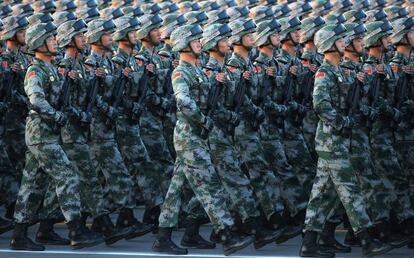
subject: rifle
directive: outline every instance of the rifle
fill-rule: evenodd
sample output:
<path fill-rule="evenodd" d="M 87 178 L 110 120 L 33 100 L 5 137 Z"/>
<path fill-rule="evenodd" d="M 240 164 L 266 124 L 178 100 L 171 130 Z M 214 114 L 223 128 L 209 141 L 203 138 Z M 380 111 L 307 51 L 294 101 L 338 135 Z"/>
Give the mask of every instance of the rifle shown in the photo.
<path fill-rule="evenodd" d="M 305 82 L 305 86 L 301 90 L 299 98 L 300 98 L 300 104 L 303 106 L 307 106 L 307 103 L 310 101 L 311 97 L 310 97 L 312 93 L 313 89 L 314 82 L 313 78 L 314 74 L 315 73 L 310 70 L 309 70 L 306 75 L 304 80 Z M 301 121 L 303 117 L 299 114 L 297 114 L 294 119 L 296 123 L 302 122 Z"/>
<path fill-rule="evenodd" d="M 294 80 L 293 76 L 289 71 L 290 67 L 294 66 L 295 64 L 293 59 L 292 57 L 291 62 L 287 70 L 288 71 L 286 76 L 285 87 L 283 93 L 284 98 L 283 99 L 283 104 L 286 105 L 292 100 L 294 92 L 293 91 L 293 86 Z"/>
<path fill-rule="evenodd" d="M 170 66 L 168 71 L 166 75 L 166 81 L 165 79 L 164 89 L 165 89 L 168 96 L 169 102 L 170 103 L 174 102 L 173 101 L 174 95 L 172 85 L 172 74 L 175 68 L 174 67 L 171 62 L 170 65 Z M 171 104 L 169 108 L 169 109 L 168 113 L 172 113 L 174 110 L 175 106 Z M 173 55 L 170 56 L 172 62 L 173 59 Z M 160 51 L 159 55 L 163 55 L 160 53 L 163 51 Z"/>
<path fill-rule="evenodd" d="M 116 84 L 116 86 L 113 92 L 112 93 L 112 102 L 111 106 L 115 109 L 117 109 L 123 98 L 126 85 L 129 81 L 129 77 L 124 75 L 122 71 L 124 69 L 120 69 L 120 76 L 119 80 Z M 131 58 L 133 52 L 132 48 L 127 58 L 126 65 L 122 68 L 125 68 L 129 66 Z M 105 123 L 108 127 L 112 127 L 114 121 L 110 120 L 112 119 L 107 118 L 105 122 Z"/>
<path fill-rule="evenodd" d="M 219 98 L 222 88 L 223 84 L 216 81 L 210 90 L 207 102 L 207 111 L 205 115 L 209 117 L 211 117 L 214 113 L 217 107 L 218 102 Z M 209 132 L 203 128 L 201 132 L 201 136 L 203 139 L 207 139 L 208 135 Z M 221 73 L 221 69 L 217 69 L 218 73 Z"/>
<path fill-rule="evenodd" d="M 67 72 L 66 73 L 64 82 L 62 86 L 62 90 L 63 94 L 60 95 L 59 102 L 59 106 L 58 110 L 61 112 L 65 112 L 66 110 L 70 105 L 70 88 L 72 87 L 73 81 L 69 76 L 69 72 L 73 70 L 74 70 L 77 61 L 77 57 L 78 53 L 76 53 L 75 58 L 74 56 L 73 62 L 69 71 Z M 60 129 L 60 124 L 59 126 L 56 122 L 54 125 L 53 131 L 57 133 Z"/>
<path fill-rule="evenodd" d="M 370 106 L 375 109 L 378 103 L 380 92 L 380 88 L 382 80 L 382 76 L 379 75 L 375 77 L 372 84 L 373 85 L 369 100 L 370 104 Z M 373 121 L 370 119 L 368 119 L 367 122 L 367 126 L 370 130 L 372 127 Z M 381 51 L 380 62 L 381 63 L 383 63 L 383 51 Z"/>
<path fill-rule="evenodd" d="M 240 110 L 243 103 L 246 89 L 246 81 L 243 76 L 244 70 L 242 70 L 239 81 L 238 87 L 236 90 L 233 101 L 233 112 L 238 113 L 240 113 Z M 234 138 L 235 131 L 235 127 L 233 124 L 229 124 L 227 128 L 227 132 L 229 132 L 232 136 Z"/>
<path fill-rule="evenodd" d="M 357 110 L 358 110 L 360 98 L 360 94 L 362 86 L 362 82 L 360 82 L 356 77 L 355 80 L 353 84 L 351 89 L 348 91 L 347 98 L 348 116 L 348 117 L 352 117 Z M 350 130 L 350 140 L 349 149 L 350 153 L 352 149 L 352 145 L 353 137 L 352 130 Z"/>
<path fill-rule="evenodd" d="M 267 96 L 272 84 L 272 80 L 268 74 L 265 71 L 264 77 L 263 84 L 261 88 L 260 93 L 258 97 L 256 105 L 262 109 L 264 109 L 265 100 Z M 252 127 L 257 130 L 259 127 L 260 126 L 258 121 L 255 119 L 253 123 Z M 270 62 L 269 60 L 267 68 L 271 66 L 271 61 Z M 275 82 L 276 84 L 276 80 L 273 80 Z"/>
<path fill-rule="evenodd" d="M 12 97 L 15 93 L 14 85 L 14 83 L 16 79 L 16 72 L 14 72 L 11 68 L 5 81 L 6 83 L 5 82 L 6 87 L 2 89 L 5 91 L 5 92 L 3 100 L 8 107 L 11 101 L 12 101 Z M 17 51 L 15 56 L 13 58 L 13 63 L 17 62 L 16 61 L 16 59 L 20 52 L 20 46 Z"/>

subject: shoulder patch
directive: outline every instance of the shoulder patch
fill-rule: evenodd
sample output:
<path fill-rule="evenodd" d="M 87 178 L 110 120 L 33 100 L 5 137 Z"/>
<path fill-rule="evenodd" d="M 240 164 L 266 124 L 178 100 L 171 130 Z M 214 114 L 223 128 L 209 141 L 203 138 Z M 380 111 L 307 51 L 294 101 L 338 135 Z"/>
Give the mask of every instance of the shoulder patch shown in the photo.
<path fill-rule="evenodd" d="M 91 66 L 90 64 L 85 64 L 85 68 L 88 70 L 90 70 Z"/>
<path fill-rule="evenodd" d="M 368 74 L 372 74 L 373 71 L 372 68 L 368 68 L 364 70 L 366 71 L 365 72 Z"/>
<path fill-rule="evenodd" d="M 25 76 L 30 79 L 36 75 L 35 71 L 34 70 L 30 72 Z"/>
<path fill-rule="evenodd" d="M 231 71 L 235 71 L 238 69 L 236 67 L 232 66 L 228 66 L 228 70 Z"/>
<path fill-rule="evenodd" d="M 256 66 L 255 68 L 255 72 L 258 73 L 260 73 L 262 71 L 262 67 L 260 66 Z"/>
<path fill-rule="evenodd" d="M 394 65 L 392 66 L 391 67 L 392 71 L 397 72 L 398 70 L 398 66 Z"/>
<path fill-rule="evenodd" d="M 8 67 L 8 63 L 5 59 L 3 62 L 2 60 L 2 66 L 3 68 L 7 68 Z"/>
<path fill-rule="evenodd" d="M 324 78 L 326 75 L 326 73 L 324 72 L 320 71 L 316 73 L 315 78 Z"/>
<path fill-rule="evenodd" d="M 136 59 L 136 63 L 141 66 L 143 63 L 144 62 L 140 59 Z"/>
<path fill-rule="evenodd" d="M 178 72 L 174 74 L 173 79 L 174 80 L 178 78 L 181 78 L 182 76 L 183 75 L 179 72 Z"/>
<path fill-rule="evenodd" d="M 65 73 L 65 69 L 63 67 L 59 67 L 61 68 L 58 68 L 58 72 L 63 75 Z"/>
<path fill-rule="evenodd" d="M 301 61 L 302 65 L 309 65 L 309 61 L 307 60 L 303 60 Z"/>
<path fill-rule="evenodd" d="M 351 74 L 351 70 L 350 69 L 346 69 L 345 71 L 347 75 L 350 75 Z"/>
<path fill-rule="evenodd" d="M 211 70 L 207 70 L 206 69 L 205 74 L 207 77 L 211 77 L 212 73 Z"/>

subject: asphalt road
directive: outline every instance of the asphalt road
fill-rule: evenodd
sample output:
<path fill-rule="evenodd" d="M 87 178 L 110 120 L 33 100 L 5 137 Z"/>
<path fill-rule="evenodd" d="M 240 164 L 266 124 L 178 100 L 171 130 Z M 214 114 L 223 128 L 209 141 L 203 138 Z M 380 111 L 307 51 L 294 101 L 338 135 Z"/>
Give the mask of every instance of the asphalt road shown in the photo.
<path fill-rule="evenodd" d="M 11 233 L 9 232 L 0 236 L 0 257 L 9 258 L 89 258 L 142 257 L 173 257 L 168 255 L 162 255 L 152 252 L 151 248 L 154 236 L 151 234 L 128 241 L 123 240 L 117 243 L 112 246 L 108 247 L 103 244 L 92 248 L 77 250 L 73 250 L 69 247 L 61 246 L 48 246 L 45 252 L 24 252 L 12 251 L 8 249 Z M 257 251 L 251 246 L 230 256 L 236 258 L 247 257 L 251 258 L 256 257 L 277 258 L 294 257 L 298 257 L 298 251 L 302 238 L 298 237 L 280 245 L 270 244 Z M 219 244 L 215 250 L 190 250 L 187 257 L 192 258 L 196 257 L 205 258 L 210 258 L 225 257 L 222 252 L 222 248 Z M 400 248 L 402 249 L 393 250 L 388 254 L 380 257 L 401 258 L 414 258 L 414 249 Z M 339 254 L 335 257 L 362 257 L 360 248 L 354 248 L 351 254 Z M 56 231 L 63 236 L 67 234 L 67 230 L 64 224 L 56 226 Z M 180 240 L 184 231 L 180 230 L 173 233 L 173 238 L 177 244 Z M 202 226 L 201 231 L 203 236 L 208 237 L 211 231 L 211 226 Z M 34 225 L 29 231 L 29 235 L 33 237 L 38 227 Z M 345 233 L 337 232 L 337 237 L 342 241 Z"/>

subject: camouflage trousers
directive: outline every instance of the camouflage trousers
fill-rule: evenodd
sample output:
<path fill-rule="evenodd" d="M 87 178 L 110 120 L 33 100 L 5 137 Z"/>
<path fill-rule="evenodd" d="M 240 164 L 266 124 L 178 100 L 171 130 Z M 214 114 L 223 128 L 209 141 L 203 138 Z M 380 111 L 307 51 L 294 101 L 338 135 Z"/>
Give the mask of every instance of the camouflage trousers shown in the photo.
<path fill-rule="evenodd" d="M 149 156 L 146 148 L 140 136 L 140 129 L 138 123 L 132 124 L 127 118 L 120 118 L 117 123 L 117 128 L 116 139 L 124 161 L 129 171 L 132 181 L 133 186 L 130 198 L 131 205 L 135 206 L 139 195 L 142 197 L 147 209 L 150 209 L 159 205 L 163 202 L 163 198 L 158 175 L 153 170 L 153 163 Z"/>
<path fill-rule="evenodd" d="M 367 130 L 362 128 L 356 128 L 352 130 L 352 137 L 350 153 L 350 160 L 356 174 L 360 183 L 361 188 L 367 208 L 367 210 L 373 223 L 389 219 L 389 213 L 391 208 L 392 196 L 393 193 L 389 183 L 388 183 L 376 173 L 369 142 L 369 134 Z"/>
<path fill-rule="evenodd" d="M 317 163 L 317 154 L 315 148 L 315 138 L 317 126 L 319 120 L 315 112 L 312 108 L 309 108 L 309 110 L 307 110 L 306 115 L 303 120 L 302 130 L 305 141 L 309 151 L 315 163 Z"/>
<path fill-rule="evenodd" d="M 266 160 L 270 165 L 278 179 L 280 180 L 281 192 L 284 202 L 287 206 L 291 215 L 294 216 L 300 211 L 305 209 L 307 204 L 307 197 L 304 192 L 292 166 L 287 160 L 285 152 L 284 146 L 279 135 L 280 131 L 276 126 L 270 126 L 269 124 L 268 128 L 271 129 L 272 135 L 261 133 L 261 142 L 263 146 Z"/>
<path fill-rule="evenodd" d="M 348 153 L 338 154 L 334 156 L 332 153 L 322 152 L 318 152 L 319 159 L 318 160 L 317 173 L 313 185 L 308 205 L 307 207 L 304 231 L 311 231 L 322 232 L 326 221 L 335 207 L 338 197 L 341 202 L 349 219 L 354 232 L 358 232 L 371 226 L 371 222 L 366 210 L 366 206 L 363 199 L 360 186 L 356 175 L 353 169 L 349 159 Z"/>
<path fill-rule="evenodd" d="M 30 223 L 36 218 L 38 210 L 41 204 L 47 188 L 48 178 L 53 185 L 58 199 L 60 207 L 66 221 L 71 221 L 79 219 L 81 207 L 79 189 L 80 180 L 79 176 L 75 173 L 67 156 L 60 145 L 56 143 L 43 144 L 28 146 L 29 151 L 26 155 L 26 163 L 22 178 L 21 184 L 15 209 L 14 219 L 18 223 Z"/>
<path fill-rule="evenodd" d="M 166 140 L 168 148 L 171 154 L 171 157 L 175 160 L 176 155 L 174 147 L 173 138 L 174 130 L 176 122 L 176 117 L 175 112 L 173 113 L 168 113 L 164 119 L 163 122 L 164 133 L 164 137 Z"/>
<path fill-rule="evenodd" d="M 403 221 L 414 216 L 414 212 L 410 197 L 410 192 L 407 173 L 402 168 L 398 159 L 398 155 L 393 146 L 393 134 L 388 128 L 374 128 L 371 134 L 371 144 L 374 161 L 378 174 L 390 182 L 395 192 L 396 198 L 392 203 L 392 208 L 397 215 L 399 221 Z"/>
<path fill-rule="evenodd" d="M 6 151 L 5 145 L 3 139 L 0 138 L 0 190 L 1 192 L 0 197 L 0 201 L 5 204 L 9 205 L 13 204 L 16 200 L 20 185 L 20 177 L 18 177 Z"/>
<path fill-rule="evenodd" d="M 232 206 L 231 210 L 238 212 L 243 222 L 252 217 L 258 217 L 260 214 L 257 208 L 254 197 L 252 188 L 249 180 L 241 170 L 239 159 L 239 156 L 230 139 L 221 129 L 215 127 L 209 135 L 209 142 L 211 158 L 217 173 L 231 201 Z"/>
<path fill-rule="evenodd" d="M 200 145 L 190 147 L 188 146 L 180 146 L 180 150 L 176 148 L 177 152 L 177 157 L 175 162 L 174 173 L 164 201 L 159 219 L 159 227 L 176 227 L 178 224 L 178 220 L 180 209 L 182 202 L 181 195 L 183 190 L 182 187 L 187 179 L 197 199 L 201 204 L 208 216 L 215 229 L 219 230 L 234 224 L 233 220 L 225 204 L 226 200 L 223 196 L 226 193 L 215 171 L 208 151 L 208 147 L 206 143 L 200 143 Z M 176 128 L 174 134 L 174 139 L 175 145 L 177 144 L 176 135 L 178 134 Z"/>
<path fill-rule="evenodd" d="M 132 184 L 130 176 L 121 154 L 118 146 L 115 140 L 103 140 L 99 141 L 92 141 L 91 146 L 91 155 L 93 163 L 93 167 L 96 169 L 97 173 L 101 177 L 100 179 L 104 185 L 103 189 L 104 191 L 105 208 L 111 212 L 124 207 L 134 208 L 134 205 L 131 205 L 129 201 L 132 188 Z"/>
<path fill-rule="evenodd" d="M 264 149 L 260 141 L 258 132 L 251 129 L 249 124 L 245 121 L 241 121 L 240 125 L 235 129 L 235 146 L 241 156 L 241 166 L 244 173 L 248 175 L 257 201 L 267 218 L 268 219 L 276 212 L 278 213 L 284 210 L 283 201 L 280 192 L 280 186 L 278 181 L 265 158 Z"/>
<path fill-rule="evenodd" d="M 302 132 L 300 128 L 294 125 L 289 121 L 285 121 L 284 134 L 283 142 L 285 147 L 285 151 L 288 161 L 293 167 L 296 172 L 296 174 L 301 183 L 305 195 L 309 196 L 312 186 L 315 175 L 316 170 L 314 161 L 310 152 L 308 148 Z"/>
<path fill-rule="evenodd" d="M 411 197 L 414 206 L 414 141 L 397 141 L 395 145 L 397 153 L 398 153 L 399 157 L 399 159 L 401 162 L 402 167 L 407 174 L 409 178 L 409 186 Z"/>
<path fill-rule="evenodd" d="M 4 137 L 6 148 L 9 158 L 17 174 L 18 178 L 20 178 L 23 170 L 25 166 L 25 155 L 27 148 L 25 142 L 25 133 L 24 129 L 22 130 L 18 130 L 8 131 L 6 130 Z"/>
<path fill-rule="evenodd" d="M 148 153 L 150 157 L 153 161 L 153 166 L 152 170 L 155 172 L 159 179 L 159 186 L 160 184 L 164 194 L 164 196 L 168 188 L 172 172 L 174 167 L 174 163 L 170 153 L 166 139 L 164 136 L 164 131 L 161 119 L 156 117 L 149 112 L 151 111 L 147 111 L 141 116 L 140 123 L 141 138 L 145 145 L 147 149 Z"/>

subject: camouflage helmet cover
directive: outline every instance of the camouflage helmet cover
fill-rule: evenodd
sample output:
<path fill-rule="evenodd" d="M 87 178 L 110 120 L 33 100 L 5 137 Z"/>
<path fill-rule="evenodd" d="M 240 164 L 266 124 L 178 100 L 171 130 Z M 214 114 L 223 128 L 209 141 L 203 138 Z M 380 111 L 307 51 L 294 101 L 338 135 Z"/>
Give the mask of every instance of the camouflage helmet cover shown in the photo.
<path fill-rule="evenodd" d="M 75 14 L 76 13 L 65 11 L 61 11 L 63 12 L 57 12 L 52 16 L 54 20 L 54 24 L 58 27 L 65 22 L 71 20 L 76 20 L 77 18 Z"/>
<path fill-rule="evenodd" d="M 346 29 L 344 25 L 342 24 L 330 24 L 323 27 L 315 33 L 315 45 L 317 49 L 318 53 L 322 54 L 330 50 L 334 45 L 337 40 L 346 36 Z"/>
<path fill-rule="evenodd" d="M 265 45 L 265 44 L 271 42 L 269 41 L 269 37 L 273 34 L 278 33 L 281 31 L 281 26 L 279 22 L 275 19 L 264 21 L 263 21 L 257 24 L 257 30 L 254 36 L 255 40 L 255 47 L 259 47 Z"/>
<path fill-rule="evenodd" d="M 14 37 L 17 32 L 21 30 L 26 29 L 29 24 L 29 23 L 28 19 L 24 16 L 10 16 L 8 17 L 7 17 L 3 20 L 4 24 L 4 28 L 5 28 L 2 34 L 1 40 L 8 40 Z"/>
<path fill-rule="evenodd" d="M 207 26 L 207 27 L 203 32 L 203 36 L 201 40 L 201 43 L 204 51 L 208 51 L 213 48 L 217 46 L 217 43 L 221 40 L 226 37 L 230 37 L 231 35 L 231 31 L 230 27 L 226 24 L 222 24 L 216 23 L 215 24 L 211 24 Z"/>
<path fill-rule="evenodd" d="M 75 36 L 80 33 L 83 33 L 87 31 L 87 26 L 84 20 L 80 19 L 76 20 L 73 20 L 67 21 L 60 25 L 57 30 L 57 41 L 59 45 L 61 48 L 65 47 L 71 43 L 74 36 Z"/>
<path fill-rule="evenodd" d="M 414 18 L 412 17 L 408 18 L 403 18 L 397 19 L 394 23 L 393 21 L 394 32 L 392 38 L 392 42 L 393 44 L 397 44 L 403 40 L 405 35 L 409 32 L 412 31 L 414 31 Z"/>
<path fill-rule="evenodd" d="M 98 42 L 104 34 L 111 33 L 115 32 L 115 24 L 113 20 L 97 19 L 95 19 L 88 23 L 88 29 L 85 35 L 87 38 L 87 43 L 92 44 Z"/>
<path fill-rule="evenodd" d="M 364 24 L 352 23 L 346 23 L 345 26 L 347 33 L 345 40 L 345 44 L 347 45 L 351 44 L 354 39 L 358 37 L 361 38 L 363 38 L 364 37 L 367 30 Z"/>
<path fill-rule="evenodd" d="M 354 10 L 350 10 L 343 13 L 343 15 L 345 18 L 347 23 L 352 23 L 356 22 L 357 23 L 362 23 L 366 21 L 367 15 L 364 10 L 360 9 L 352 9 Z"/>
<path fill-rule="evenodd" d="M 163 21 L 160 15 L 156 14 L 146 14 L 138 18 L 141 24 L 141 28 L 138 31 L 137 35 L 139 39 L 143 39 L 144 38 L 153 30 L 162 26 L 162 23 Z"/>
<path fill-rule="evenodd" d="M 28 19 L 30 26 L 37 25 L 35 24 L 42 23 L 53 22 L 53 17 L 48 13 L 36 13 L 32 15 L 31 15 Z"/>
<path fill-rule="evenodd" d="M 189 46 L 190 42 L 202 38 L 203 31 L 200 25 L 194 24 L 189 24 L 178 28 L 173 31 L 171 35 L 171 39 L 172 51 L 176 51 L 179 52 L 183 50 Z"/>
<path fill-rule="evenodd" d="M 302 44 L 314 39 L 314 36 L 317 30 L 318 30 L 323 26 L 325 25 L 325 20 L 320 16 L 314 16 L 306 18 L 302 21 L 301 27 L 300 25 L 301 30 L 300 43 Z"/>
<path fill-rule="evenodd" d="M 29 27 L 26 33 L 26 45 L 28 46 L 29 50 L 34 51 L 45 44 L 45 40 L 48 38 L 57 34 L 55 25 L 51 22 L 47 23 L 40 23 L 36 25 Z"/>
<path fill-rule="evenodd" d="M 280 25 L 281 23 L 281 41 L 286 40 L 289 34 L 290 33 L 300 29 L 301 21 L 296 17 L 290 18 L 287 17 L 279 19 Z"/>
<path fill-rule="evenodd" d="M 371 22 L 366 24 L 367 32 L 364 38 L 365 46 L 368 48 L 377 46 L 379 40 L 383 37 L 392 34 L 392 26 L 389 21 L 385 20 L 383 21 L 379 21 Z"/>
<path fill-rule="evenodd" d="M 174 14 L 169 14 L 163 17 L 163 21 L 161 29 L 160 28 L 161 33 L 161 37 L 165 39 L 170 37 L 172 32 L 174 29 L 187 23 L 187 20 L 184 15 L 180 15 L 176 13 L 172 13 Z"/>
<path fill-rule="evenodd" d="M 128 33 L 132 31 L 136 31 L 140 28 L 141 24 L 137 17 L 129 16 L 124 16 L 116 19 L 115 22 L 116 29 L 113 35 L 113 40 L 115 41 L 119 41 L 123 39 L 127 38 Z"/>
<path fill-rule="evenodd" d="M 229 40 L 230 43 L 233 44 L 240 41 L 242 37 L 248 34 L 256 32 L 256 24 L 252 21 L 254 20 L 241 18 L 239 19 L 234 21 L 229 24 L 230 27 L 232 31 L 232 34 Z"/>

